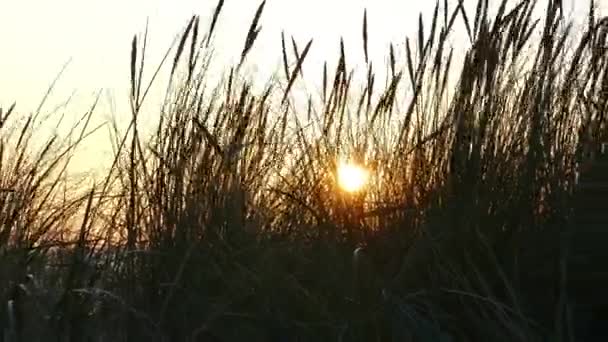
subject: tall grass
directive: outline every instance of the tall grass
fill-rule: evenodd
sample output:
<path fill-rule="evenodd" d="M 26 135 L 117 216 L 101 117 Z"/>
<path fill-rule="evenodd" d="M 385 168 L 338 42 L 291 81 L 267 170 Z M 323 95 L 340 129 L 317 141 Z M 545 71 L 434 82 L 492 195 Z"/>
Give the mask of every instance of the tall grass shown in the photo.
<path fill-rule="evenodd" d="M 417 37 L 406 40 L 404 60 L 397 60 L 394 46 L 389 49 L 389 79 L 382 88 L 368 55 L 367 13 L 362 22 L 362 54 L 367 66 L 363 84 L 355 84 L 342 41 L 336 70 L 323 67 L 321 97 L 298 106 L 292 88 L 312 70 L 303 68 L 308 52 L 315 48 L 313 39 L 302 46 L 291 40 L 293 54 L 282 36 L 282 78 L 257 89 L 252 77 L 240 71 L 258 36 L 265 2 L 261 2 L 247 33 L 240 62 L 227 70 L 223 83 L 212 85 L 207 82 L 211 56 L 208 50 L 224 2 L 220 0 L 207 30 L 194 15 L 162 63 L 172 63 L 166 103 L 159 111 L 158 128 L 148 136 L 140 130 L 143 104 L 149 88 L 141 75 L 159 73 L 145 64 L 147 34 L 133 39 L 131 54 L 131 119 L 127 132 L 114 131 L 115 160 L 106 176 L 85 193 L 66 191 L 71 199 L 57 198 L 58 189 L 70 186 L 61 173 L 74 143 L 51 155 L 54 140 L 28 160 L 29 146 L 19 138 L 13 153 L 7 153 L 3 141 L 1 210 L 2 288 L 5 341 L 55 340 L 60 341 L 152 340 L 167 341 L 288 340 L 523 341 L 567 339 L 568 299 L 563 281 L 568 273 L 560 266 L 567 257 L 562 241 L 568 232 L 569 207 L 577 154 L 594 148 L 584 138 L 600 135 L 606 109 L 607 64 L 605 20 L 597 21 L 591 1 L 588 28 L 577 41 L 558 1 L 549 1 L 542 18 L 533 18 L 534 0 L 500 1 L 497 13 L 490 17 L 488 0 L 480 0 L 472 16 L 461 3 L 437 2 L 429 24 L 421 17 Z M 362 193 L 346 194 L 334 184 L 338 159 L 349 157 L 371 169 L 372 181 Z M 461 22 L 471 42 L 459 67 L 451 63 L 457 50 L 448 43 L 456 22 Z M 16 131 L 2 130 L 3 139 Z M 22 136 L 32 132 L 26 123 Z M 69 229 L 79 219 L 79 229 Z M 541 41 L 530 41 L 537 32 Z"/>

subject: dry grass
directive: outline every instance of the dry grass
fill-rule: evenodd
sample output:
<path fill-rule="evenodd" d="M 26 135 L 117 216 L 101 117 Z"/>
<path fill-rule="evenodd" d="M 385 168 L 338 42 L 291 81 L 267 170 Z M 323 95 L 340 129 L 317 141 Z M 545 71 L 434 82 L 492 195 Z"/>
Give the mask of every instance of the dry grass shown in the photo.
<path fill-rule="evenodd" d="M 606 31 L 590 9 L 588 30 L 575 42 L 558 1 L 550 1 L 541 19 L 532 16 L 536 1 L 501 2 L 497 14 L 488 16 L 488 1 L 480 0 L 473 16 L 460 4 L 437 3 L 429 24 L 421 14 L 417 37 L 406 41 L 405 60 L 398 60 L 393 45 L 388 52 L 390 77 L 382 89 L 369 59 L 367 13 L 363 14 L 362 35 L 366 80 L 354 85 L 343 42 L 333 75 L 325 65 L 321 100 L 310 98 L 306 107 L 297 106 L 292 96 L 294 84 L 312 70 L 303 67 L 314 40 L 301 47 L 292 39 L 292 55 L 282 37 L 284 81 L 270 82 L 259 93 L 241 67 L 255 43 L 265 4 L 262 0 L 248 31 L 239 64 L 229 69 L 223 82 L 214 87 L 206 82 L 210 59 L 207 51 L 224 2 L 220 0 L 206 33 L 195 15 L 162 63 L 172 63 L 166 103 L 160 110 L 158 129 L 149 137 L 142 137 L 140 110 L 151 85 L 143 83 L 147 37 L 133 39 L 131 55 L 131 122 L 125 134 L 115 129 L 115 159 L 106 177 L 82 195 L 62 176 L 71 151 L 87 134 L 88 126 L 83 124 L 77 142 L 57 149 L 53 139 L 39 152 L 30 151 L 31 126 L 1 130 L 0 199 L 0 265 L 5 341 L 55 340 L 59 341 L 154 340 L 164 341 L 317 340 L 340 341 L 539 341 L 543 338 L 559 341 L 567 338 L 564 285 L 565 271 L 558 267 L 565 256 L 559 237 L 567 232 L 574 165 L 584 137 L 600 135 L 608 102 L 608 61 L 605 45 Z M 335 177 L 337 157 L 351 156 L 372 170 L 372 182 L 365 192 L 350 196 L 336 190 Z M 462 22 L 471 41 L 462 66 L 452 66 L 454 51 L 447 43 L 456 21 Z M 14 149 L 7 148 L 13 134 L 20 134 Z M 78 221 L 75 237 L 63 234 Z M 541 43 L 530 42 L 532 33 L 540 33 Z M 13 106 L 1 116 L 3 124 L 14 110 Z M 412 96 L 400 96 L 405 88 Z"/>

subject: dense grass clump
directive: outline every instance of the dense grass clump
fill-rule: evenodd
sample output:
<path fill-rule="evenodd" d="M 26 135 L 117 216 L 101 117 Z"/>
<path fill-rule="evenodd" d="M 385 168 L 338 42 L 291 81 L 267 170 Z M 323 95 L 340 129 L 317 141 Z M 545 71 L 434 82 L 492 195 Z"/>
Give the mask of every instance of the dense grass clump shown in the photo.
<path fill-rule="evenodd" d="M 106 176 L 84 191 L 64 175 L 74 148 L 89 134 L 88 113 L 76 128 L 78 137 L 61 146 L 55 136 L 38 153 L 29 146 L 34 131 L 29 118 L 25 126 L 0 127 L 0 286 L 3 341 L 520 341 L 563 340 L 572 334 L 564 280 L 567 276 L 563 238 L 569 232 L 570 202 L 578 153 L 589 153 L 594 145 L 580 142 L 600 135 L 608 105 L 608 60 L 605 43 L 607 20 L 597 21 L 591 2 L 588 25 L 581 38 L 575 38 L 558 1 L 549 1 L 542 18 L 534 19 L 535 0 L 501 1 L 494 17 L 488 15 L 488 0 L 480 0 L 473 16 L 459 4 L 437 3 L 429 25 L 421 15 L 417 38 L 406 40 L 404 60 L 397 60 L 394 46 L 389 49 L 389 75 L 383 88 L 368 57 L 367 14 L 363 16 L 362 44 L 366 66 L 364 83 L 355 85 L 342 41 L 336 70 L 323 69 L 321 95 L 298 105 L 292 88 L 305 74 L 302 67 L 315 41 L 302 45 L 282 39 L 283 76 L 261 88 L 240 70 L 254 47 L 265 2 L 259 6 L 246 37 L 241 62 L 228 70 L 221 84 L 209 85 L 210 43 L 223 6 L 220 0 L 207 31 L 195 15 L 163 63 L 172 63 L 165 105 L 160 109 L 155 132 L 141 132 L 141 110 L 150 86 L 143 83 L 146 36 L 133 38 L 131 54 L 131 119 L 127 132 L 114 131 L 114 161 Z M 350 158 L 370 170 L 370 184 L 362 191 L 349 194 L 336 187 L 337 162 L 342 158 Z M 455 24 L 461 22 L 472 44 L 464 49 L 463 65 L 453 65 L 455 50 L 448 43 Z M 3 125 L 15 109 L 0 112 Z"/>

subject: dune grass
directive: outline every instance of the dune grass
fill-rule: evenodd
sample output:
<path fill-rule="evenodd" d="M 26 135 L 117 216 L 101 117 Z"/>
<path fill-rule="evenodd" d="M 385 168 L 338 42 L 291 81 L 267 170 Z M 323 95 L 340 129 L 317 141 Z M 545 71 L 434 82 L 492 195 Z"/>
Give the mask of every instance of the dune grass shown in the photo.
<path fill-rule="evenodd" d="M 535 0 L 501 1 L 496 14 L 488 15 L 488 0 L 479 0 L 475 13 L 467 13 L 461 3 L 438 2 L 429 21 L 420 16 L 418 36 L 406 40 L 404 60 L 397 60 L 394 46 L 388 51 L 390 75 L 383 86 L 368 58 L 367 13 L 362 17 L 362 56 L 346 56 L 342 41 L 336 70 L 323 69 L 320 99 L 311 90 L 306 106 L 297 105 L 293 86 L 313 70 L 303 67 L 314 40 L 302 45 L 284 38 L 280 77 L 255 91 L 254 77 L 240 71 L 258 35 L 265 2 L 261 2 L 246 36 L 240 63 L 227 70 L 223 82 L 216 85 L 207 82 L 213 32 L 223 13 L 221 0 L 206 29 L 195 15 L 163 61 L 172 65 L 166 103 L 158 111 L 158 128 L 153 132 L 141 132 L 141 109 L 150 86 L 141 80 L 159 70 L 145 64 L 147 34 L 133 39 L 131 55 L 131 120 L 127 132 L 114 131 L 115 159 L 105 178 L 84 191 L 64 175 L 74 149 L 92 130 L 87 124 L 91 111 L 74 128 L 79 138 L 63 145 L 57 136 L 37 151 L 30 147 L 34 131 L 28 120 L 25 125 L 2 126 L 0 152 L 0 285 L 3 341 L 530 341 L 566 341 L 571 333 L 563 263 L 575 166 L 581 152 L 589 154 L 594 145 L 584 142 L 601 134 L 607 105 L 606 20 L 597 20 L 591 1 L 588 29 L 576 40 L 557 0 L 550 0 L 541 18 L 534 18 Z M 362 192 L 350 195 L 336 188 L 336 161 L 345 156 L 356 160 L 371 171 L 370 185 Z M 456 23 L 462 23 L 470 42 L 461 65 L 452 65 L 453 56 L 465 49 L 447 43 Z M 352 70 L 346 62 L 363 57 L 367 70 Z M 13 107 L 0 113 L 3 125 L 17 115 Z M 366 74 L 364 84 L 353 84 L 355 72 Z"/>

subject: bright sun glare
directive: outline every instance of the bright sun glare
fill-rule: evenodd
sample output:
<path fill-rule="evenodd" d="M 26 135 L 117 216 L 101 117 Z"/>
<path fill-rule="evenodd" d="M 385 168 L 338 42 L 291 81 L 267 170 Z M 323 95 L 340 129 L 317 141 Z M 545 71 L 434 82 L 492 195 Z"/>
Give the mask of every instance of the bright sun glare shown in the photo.
<path fill-rule="evenodd" d="M 337 178 L 339 186 L 346 192 L 353 193 L 361 190 L 366 184 L 369 176 L 368 171 L 364 168 L 358 165 L 351 163 L 341 162 L 337 169 Z"/>

